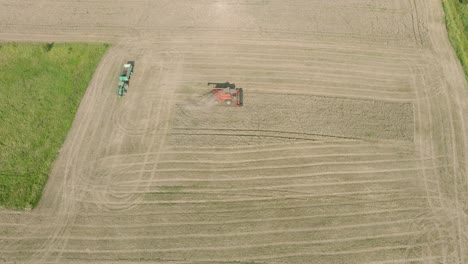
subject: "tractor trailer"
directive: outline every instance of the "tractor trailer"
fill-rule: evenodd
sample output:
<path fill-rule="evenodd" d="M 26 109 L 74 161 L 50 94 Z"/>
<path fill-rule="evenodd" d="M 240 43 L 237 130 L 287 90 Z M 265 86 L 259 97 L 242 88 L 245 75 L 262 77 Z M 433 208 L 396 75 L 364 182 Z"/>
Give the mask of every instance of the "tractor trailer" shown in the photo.
<path fill-rule="evenodd" d="M 129 61 L 125 64 L 124 64 L 120 72 L 119 79 L 118 91 L 118 95 L 119 97 L 124 95 L 125 92 L 126 94 L 129 85 L 129 81 L 133 73 L 135 62 L 133 61 Z"/>

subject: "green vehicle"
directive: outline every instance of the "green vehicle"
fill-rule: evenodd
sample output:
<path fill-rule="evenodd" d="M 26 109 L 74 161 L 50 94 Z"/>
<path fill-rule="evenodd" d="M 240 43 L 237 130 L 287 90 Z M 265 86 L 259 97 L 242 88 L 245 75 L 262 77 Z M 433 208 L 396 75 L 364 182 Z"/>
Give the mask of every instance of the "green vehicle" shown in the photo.
<path fill-rule="evenodd" d="M 120 73 L 119 80 L 118 91 L 118 95 L 119 97 L 124 95 L 125 92 L 126 94 L 129 85 L 129 81 L 133 72 L 135 62 L 133 61 L 129 61 L 125 64 L 124 64 Z"/>

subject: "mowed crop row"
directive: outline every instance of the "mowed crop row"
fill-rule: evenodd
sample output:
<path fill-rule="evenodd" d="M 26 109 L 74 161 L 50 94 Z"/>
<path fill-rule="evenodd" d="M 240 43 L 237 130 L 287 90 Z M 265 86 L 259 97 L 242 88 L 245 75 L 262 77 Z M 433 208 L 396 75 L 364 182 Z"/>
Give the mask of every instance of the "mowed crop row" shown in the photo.
<path fill-rule="evenodd" d="M 179 157 L 176 149 L 168 148 L 173 153 L 164 157 L 192 164 L 193 170 L 201 167 L 205 169 L 205 174 L 179 172 L 166 176 L 163 172 L 145 173 L 142 181 L 131 180 L 133 171 L 128 168 L 120 173 L 126 174 L 127 182 L 116 173 L 112 173 L 117 183 L 106 190 L 90 190 L 86 200 L 76 201 L 88 209 L 77 216 L 75 223 L 61 239 L 68 241 L 60 251 L 63 257 L 72 259 L 85 252 L 89 259 L 106 259 L 111 255 L 146 258 L 206 260 L 220 261 L 237 260 L 242 256 L 247 260 L 277 260 L 295 253 L 295 260 L 302 262 L 314 255 L 335 255 L 337 261 L 343 257 L 343 247 L 348 248 L 349 255 L 357 261 L 384 255 L 389 259 L 403 254 L 408 247 L 407 241 L 422 234 L 411 226 L 426 219 L 420 215 L 424 212 L 424 194 L 420 192 L 417 173 L 419 169 L 414 161 L 405 166 L 400 162 L 392 161 L 406 158 L 412 154 L 408 149 L 388 145 L 378 146 L 356 142 L 347 142 L 327 149 L 327 144 L 304 143 L 293 146 L 300 149 L 287 149 L 275 156 L 288 164 L 299 162 L 312 165 L 317 163 L 319 168 L 290 168 L 285 176 L 278 167 L 282 165 L 271 166 L 271 170 L 259 170 L 255 167 L 263 167 L 262 161 L 242 161 L 244 153 L 231 154 L 234 160 L 241 159 L 233 166 L 242 170 L 229 174 L 209 164 L 193 163 L 193 159 L 182 158 L 190 150 L 194 155 L 206 157 L 219 157 L 215 154 L 203 154 L 207 149 L 184 149 Z M 44 229 L 33 237 L 16 238 L 26 248 L 47 238 L 48 230 Z M 121 211 L 116 215 L 108 205 L 130 203 L 136 205 L 131 210 Z M 319 165 L 315 157 L 296 157 L 301 151 L 318 156 L 323 153 L 322 161 L 331 165 Z M 339 166 L 336 156 L 349 157 L 346 166 Z M 387 153 L 389 161 L 381 162 L 378 153 Z M 132 194 L 133 200 L 118 199 L 121 194 Z M 256 153 L 247 152 L 246 155 L 260 154 L 270 149 L 263 147 Z M 139 171 L 138 166 L 117 162 L 120 166 L 129 166 Z M 101 192 L 110 199 L 105 201 L 99 201 Z M 359 153 L 372 152 L 376 155 L 362 157 Z M 411 245 L 412 250 L 419 252 L 421 245 Z M 173 182 L 160 182 L 163 178 Z M 162 160 L 159 165 L 170 163 Z M 258 178 L 249 180 L 254 175 Z"/>

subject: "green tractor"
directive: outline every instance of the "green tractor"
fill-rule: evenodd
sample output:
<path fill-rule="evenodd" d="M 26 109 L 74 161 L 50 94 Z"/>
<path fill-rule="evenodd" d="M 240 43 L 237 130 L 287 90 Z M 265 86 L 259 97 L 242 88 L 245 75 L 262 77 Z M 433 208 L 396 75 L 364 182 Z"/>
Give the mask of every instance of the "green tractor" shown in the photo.
<path fill-rule="evenodd" d="M 129 85 L 129 81 L 133 72 L 135 62 L 133 61 L 129 61 L 125 64 L 124 64 L 120 73 L 119 79 L 118 92 L 118 96 L 120 97 L 124 95 L 125 92 L 126 94 Z"/>

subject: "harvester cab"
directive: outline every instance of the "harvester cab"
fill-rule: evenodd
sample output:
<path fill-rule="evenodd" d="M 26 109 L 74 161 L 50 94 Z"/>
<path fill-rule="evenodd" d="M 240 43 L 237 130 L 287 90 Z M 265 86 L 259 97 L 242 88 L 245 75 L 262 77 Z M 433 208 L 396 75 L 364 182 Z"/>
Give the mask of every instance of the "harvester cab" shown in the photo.
<path fill-rule="evenodd" d="M 128 83 L 121 81 L 120 80 L 118 87 L 118 94 L 119 96 L 123 96 L 127 91 L 128 87 Z"/>
<path fill-rule="evenodd" d="M 127 91 L 129 84 L 130 79 L 133 73 L 135 62 L 133 61 L 129 61 L 125 64 L 124 64 L 120 72 L 119 78 L 118 93 L 119 96 L 123 96 Z"/>
<path fill-rule="evenodd" d="M 211 83 L 207 83 L 212 89 L 210 93 L 211 97 L 215 100 L 215 102 L 219 104 L 221 103 L 225 105 L 232 106 L 243 106 L 243 88 L 236 88 L 235 84 L 227 82 L 223 83 Z"/>

